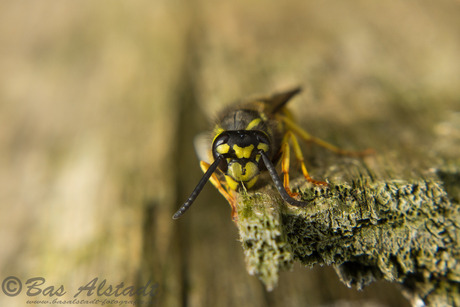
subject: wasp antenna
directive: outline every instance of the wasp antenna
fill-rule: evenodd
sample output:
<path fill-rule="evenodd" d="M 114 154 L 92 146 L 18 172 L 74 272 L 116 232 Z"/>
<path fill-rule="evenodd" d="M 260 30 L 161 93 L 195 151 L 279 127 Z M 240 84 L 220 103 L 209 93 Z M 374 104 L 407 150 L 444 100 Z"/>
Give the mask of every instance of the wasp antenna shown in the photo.
<path fill-rule="evenodd" d="M 212 163 L 199 182 L 189 197 L 186 201 L 177 212 L 173 215 L 173 219 L 177 219 L 183 215 L 189 208 L 193 203 L 213 173 L 214 173 L 222 159 L 222 156 L 218 156 L 214 162 Z"/>
<path fill-rule="evenodd" d="M 299 207 L 304 207 L 308 205 L 309 205 L 309 202 L 299 201 L 293 198 L 287 193 L 279 176 L 277 173 L 275 168 L 273 164 L 269 159 L 263 150 L 259 151 L 261 155 L 265 165 L 277 189 L 283 200 L 290 204 L 291 205 Z"/>

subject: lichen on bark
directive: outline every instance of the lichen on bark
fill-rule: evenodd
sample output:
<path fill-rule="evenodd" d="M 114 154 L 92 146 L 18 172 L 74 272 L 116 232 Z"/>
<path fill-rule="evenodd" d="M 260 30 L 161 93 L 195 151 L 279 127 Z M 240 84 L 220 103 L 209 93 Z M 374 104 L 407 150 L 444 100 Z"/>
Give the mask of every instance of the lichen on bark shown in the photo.
<path fill-rule="evenodd" d="M 458 188 L 458 173 L 443 172 L 439 180 L 420 180 L 408 181 L 400 180 L 374 181 L 362 178 L 351 183 L 331 184 L 327 188 L 307 185 L 300 188 L 302 199 L 311 203 L 307 208 L 292 207 L 282 202 L 273 187 L 267 186 L 256 192 L 241 194 L 238 207 L 239 218 L 238 225 L 249 272 L 259 277 L 269 290 L 276 286 L 279 271 L 291 268 L 293 261 L 298 261 L 307 266 L 318 264 L 332 265 L 343 283 L 350 287 L 355 286 L 359 289 L 376 280 L 385 280 L 401 284 L 405 293 L 414 304 L 421 302 L 435 306 L 447 305 L 460 306 L 460 208 L 457 195 L 448 194 Z M 451 181 L 445 183 L 446 178 Z"/>

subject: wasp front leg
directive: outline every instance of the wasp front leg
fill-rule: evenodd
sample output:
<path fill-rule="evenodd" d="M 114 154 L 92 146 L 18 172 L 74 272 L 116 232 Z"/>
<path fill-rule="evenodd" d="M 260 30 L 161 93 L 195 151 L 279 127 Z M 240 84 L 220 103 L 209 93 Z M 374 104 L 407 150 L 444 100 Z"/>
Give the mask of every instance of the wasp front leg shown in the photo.
<path fill-rule="evenodd" d="M 312 178 L 309 174 L 305 165 L 304 158 L 300 147 L 296 137 L 291 131 L 287 131 L 284 136 L 282 141 L 281 148 L 282 153 L 281 162 L 282 170 L 284 177 L 283 185 L 290 196 L 295 197 L 299 195 L 291 191 L 289 184 L 289 179 L 290 157 L 290 149 L 289 144 L 291 141 L 296 159 L 300 162 L 302 172 L 306 180 L 316 185 L 327 185 L 326 182 L 316 180 Z"/>
<path fill-rule="evenodd" d="M 289 176 L 290 162 L 290 154 L 289 139 L 289 135 L 287 132 L 283 138 L 281 145 L 281 154 L 282 152 L 281 161 L 281 165 L 283 176 L 283 185 L 287 193 L 292 197 L 297 197 L 298 195 L 297 193 L 293 193 L 290 188 Z"/>
<path fill-rule="evenodd" d="M 213 173 L 209 180 L 220 193 L 223 197 L 224 196 L 229 203 L 232 209 L 231 216 L 233 221 L 236 222 L 237 220 L 236 199 L 232 194 L 233 194 L 232 190 L 230 189 L 226 183 L 222 183 L 222 182 L 215 173 Z M 200 161 L 200 166 L 203 172 L 206 173 L 210 165 L 206 162 L 204 161 Z"/>

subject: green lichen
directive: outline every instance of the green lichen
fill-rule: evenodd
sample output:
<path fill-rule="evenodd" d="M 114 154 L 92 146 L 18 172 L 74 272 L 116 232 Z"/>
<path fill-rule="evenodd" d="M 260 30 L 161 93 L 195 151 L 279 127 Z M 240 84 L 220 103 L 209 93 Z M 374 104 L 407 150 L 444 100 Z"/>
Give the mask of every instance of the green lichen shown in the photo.
<path fill-rule="evenodd" d="M 446 191 L 442 181 L 397 181 L 369 182 L 360 180 L 351 184 L 331 185 L 327 188 L 307 186 L 301 189 L 302 199 L 310 203 L 305 209 L 287 205 L 268 187 L 261 193 L 243 194 L 239 203 L 239 228 L 249 272 L 259 277 L 269 290 L 276 286 L 278 271 L 291 268 L 294 259 L 309 267 L 318 264 L 333 265 L 342 281 L 347 285 L 361 288 L 376 280 L 384 280 L 400 283 L 414 301 L 421 300 L 428 304 L 460 305 L 460 206 Z"/>
<path fill-rule="evenodd" d="M 291 269 L 293 261 L 293 255 L 284 230 L 281 223 L 281 219 L 280 206 L 272 206 L 272 198 L 266 195 L 260 194 L 249 195 L 245 193 L 240 195 L 240 200 L 238 208 L 238 226 L 245 255 L 248 273 L 259 277 L 269 290 L 273 289 L 277 284 L 279 270 Z"/>

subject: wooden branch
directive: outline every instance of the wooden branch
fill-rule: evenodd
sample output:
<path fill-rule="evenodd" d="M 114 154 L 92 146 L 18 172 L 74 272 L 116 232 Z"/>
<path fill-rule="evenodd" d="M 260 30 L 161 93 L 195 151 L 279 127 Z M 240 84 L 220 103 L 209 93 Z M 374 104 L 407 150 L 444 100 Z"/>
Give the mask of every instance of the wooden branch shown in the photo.
<path fill-rule="evenodd" d="M 369 179 L 360 179 L 350 184 L 332 184 L 325 188 L 306 185 L 301 188 L 302 199 L 312 204 L 306 208 L 296 208 L 283 203 L 273 187 L 268 186 L 254 193 L 244 193 L 239 196 L 238 226 L 249 273 L 258 276 L 269 291 L 277 285 L 279 271 L 291 268 L 294 261 L 298 261 L 307 266 L 318 264 L 333 265 L 341 281 L 349 287 L 354 285 L 359 289 L 376 280 L 385 280 L 401 284 L 405 293 L 414 305 L 422 302 L 431 306 L 460 306 L 460 220 L 459 191 L 460 179 L 459 172 L 438 172 L 439 180 L 423 180 L 413 181 L 393 180 L 373 182 Z"/>

